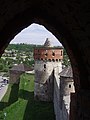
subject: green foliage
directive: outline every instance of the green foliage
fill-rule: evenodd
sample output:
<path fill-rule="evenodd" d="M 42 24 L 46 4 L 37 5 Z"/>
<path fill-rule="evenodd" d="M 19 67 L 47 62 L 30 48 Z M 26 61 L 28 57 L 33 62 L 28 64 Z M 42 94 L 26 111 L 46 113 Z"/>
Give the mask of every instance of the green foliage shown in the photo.
<path fill-rule="evenodd" d="M 33 52 L 33 51 L 36 46 L 37 45 L 30 44 L 26 44 L 22 43 L 20 44 L 9 44 L 7 48 L 5 49 L 9 50 L 13 50 L 11 49 L 18 50 L 20 53 L 21 51 L 30 52 L 30 51 Z"/>
<path fill-rule="evenodd" d="M 4 66 L 2 66 L 4 65 L 0 63 L 0 71 L 2 71 Z"/>
<path fill-rule="evenodd" d="M 66 52 L 65 47 L 63 50 L 63 65 L 66 66 L 70 66 L 71 62 L 70 64 L 70 60 Z"/>
<path fill-rule="evenodd" d="M 4 108 L 0 113 L 0 120 L 3 120 L 4 118 L 7 120 L 55 120 L 54 112 L 53 107 L 53 103 L 51 102 L 46 102 L 34 101 L 34 75 L 24 74 L 22 76 L 21 74 L 19 88 L 18 90 L 18 85 L 14 84 L 9 85 L 8 91 L 7 92 L 2 101 L 0 105 L 0 109 L 1 108 L 1 104 L 4 102 L 6 102 L 9 104 L 7 106 L 7 103 L 5 107 L 5 103 L 4 104 Z M 7 115 L 5 118 L 4 114 L 5 112 Z"/>
<path fill-rule="evenodd" d="M 8 67 L 4 67 L 2 71 L 3 72 L 8 72 Z"/>
<path fill-rule="evenodd" d="M 8 72 L 8 67 L 5 60 L 1 58 L 0 59 L 0 72 Z"/>

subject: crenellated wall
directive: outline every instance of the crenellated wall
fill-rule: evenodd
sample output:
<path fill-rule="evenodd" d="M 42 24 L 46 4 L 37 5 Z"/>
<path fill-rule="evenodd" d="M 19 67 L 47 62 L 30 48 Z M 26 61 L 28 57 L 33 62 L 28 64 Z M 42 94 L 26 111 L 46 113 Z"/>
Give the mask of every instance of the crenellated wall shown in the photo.
<path fill-rule="evenodd" d="M 37 60 L 42 60 L 55 61 L 61 61 L 63 58 L 63 52 L 62 47 L 60 48 L 55 48 L 49 47 L 51 48 L 46 48 L 44 47 L 42 48 L 38 47 L 40 48 L 35 48 L 34 51 L 34 59 Z"/>

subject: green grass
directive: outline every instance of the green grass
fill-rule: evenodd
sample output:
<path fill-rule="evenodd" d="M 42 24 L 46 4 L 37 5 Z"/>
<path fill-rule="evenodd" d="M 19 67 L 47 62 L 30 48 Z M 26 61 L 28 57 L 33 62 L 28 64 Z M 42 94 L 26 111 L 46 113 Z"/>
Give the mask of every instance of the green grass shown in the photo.
<path fill-rule="evenodd" d="M 2 102 L 8 102 L 11 90 L 12 85 L 10 84 L 9 83 L 8 89 L 5 95 L 2 100 Z"/>
<path fill-rule="evenodd" d="M 2 108 L 0 112 L 0 120 L 3 120 L 4 118 L 4 113 L 6 113 L 7 114 L 6 119 L 7 120 L 55 120 L 54 112 L 53 107 L 53 103 L 51 102 L 46 102 L 34 101 L 34 75 L 30 75 L 24 74 L 21 76 L 20 82 L 21 83 L 17 85 L 13 84 L 15 85 L 9 85 L 8 90 L 6 94 L 2 100 L 1 105 L 0 103 L 0 108 Z"/>

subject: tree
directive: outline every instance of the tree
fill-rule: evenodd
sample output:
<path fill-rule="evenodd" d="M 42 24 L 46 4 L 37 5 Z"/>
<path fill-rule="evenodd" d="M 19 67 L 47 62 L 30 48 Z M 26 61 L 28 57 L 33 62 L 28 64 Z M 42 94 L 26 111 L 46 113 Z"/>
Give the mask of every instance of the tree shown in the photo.
<path fill-rule="evenodd" d="M 70 61 L 70 60 L 66 52 L 65 47 L 63 50 L 63 65 L 68 66 L 71 64 Z"/>
<path fill-rule="evenodd" d="M 0 63 L 0 71 L 2 71 L 4 67 L 2 63 Z"/>

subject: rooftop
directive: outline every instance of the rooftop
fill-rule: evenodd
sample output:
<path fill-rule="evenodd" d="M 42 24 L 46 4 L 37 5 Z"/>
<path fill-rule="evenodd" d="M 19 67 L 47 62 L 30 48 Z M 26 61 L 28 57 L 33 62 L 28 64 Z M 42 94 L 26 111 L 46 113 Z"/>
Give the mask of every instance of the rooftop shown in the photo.
<path fill-rule="evenodd" d="M 47 38 L 44 44 L 45 45 L 38 46 L 34 49 L 47 49 L 45 48 L 50 49 L 63 49 L 63 46 L 53 46 L 50 38 Z"/>
<path fill-rule="evenodd" d="M 69 77 L 73 78 L 73 74 L 71 66 L 67 66 L 69 67 L 66 67 L 62 70 L 63 71 L 59 73 L 60 76 L 64 77 L 68 77 L 71 78 Z"/>
<path fill-rule="evenodd" d="M 32 71 L 33 69 L 28 66 L 24 64 L 18 64 L 20 65 L 16 65 L 11 68 L 10 71 Z"/>
<path fill-rule="evenodd" d="M 47 38 L 44 44 L 44 47 L 53 47 L 51 43 L 51 40 L 48 38 Z"/>

